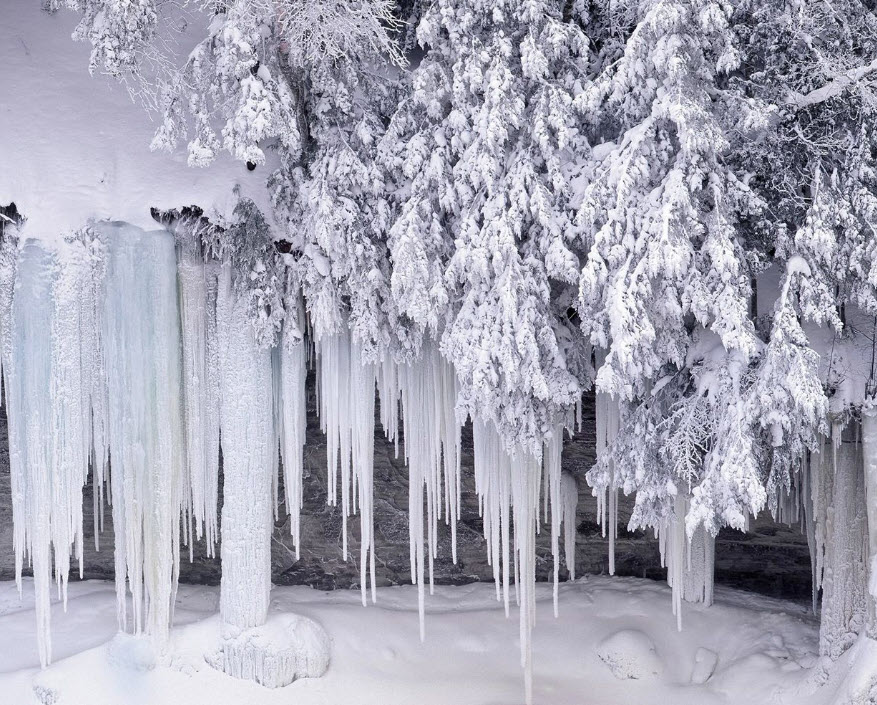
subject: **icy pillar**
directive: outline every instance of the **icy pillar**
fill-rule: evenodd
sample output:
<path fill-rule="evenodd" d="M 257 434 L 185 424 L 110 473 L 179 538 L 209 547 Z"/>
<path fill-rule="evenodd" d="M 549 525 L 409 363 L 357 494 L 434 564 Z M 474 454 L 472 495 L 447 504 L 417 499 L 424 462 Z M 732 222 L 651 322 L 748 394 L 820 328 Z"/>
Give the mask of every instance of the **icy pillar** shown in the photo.
<path fill-rule="evenodd" d="M 873 638 L 877 638 L 877 407 L 871 406 L 863 410 L 862 419 L 862 445 L 864 465 L 865 500 L 867 511 L 868 541 L 867 547 L 868 555 L 869 594 L 868 605 L 868 633 Z"/>
<path fill-rule="evenodd" d="M 221 522 L 221 554 L 222 572 L 220 605 L 224 636 L 231 637 L 246 629 L 262 625 L 266 620 L 271 585 L 272 475 L 274 466 L 273 387 L 270 349 L 262 349 L 256 342 L 245 300 L 237 295 L 232 285 L 230 268 L 225 265 L 220 274 L 217 309 L 221 386 L 220 422 L 224 480 Z"/>

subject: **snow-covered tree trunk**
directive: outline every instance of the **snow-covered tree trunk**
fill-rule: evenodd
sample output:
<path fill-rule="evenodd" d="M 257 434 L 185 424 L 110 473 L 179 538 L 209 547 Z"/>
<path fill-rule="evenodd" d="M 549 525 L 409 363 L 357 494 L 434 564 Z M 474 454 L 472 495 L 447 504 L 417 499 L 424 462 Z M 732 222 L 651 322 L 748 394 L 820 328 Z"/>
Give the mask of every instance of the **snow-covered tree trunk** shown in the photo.
<path fill-rule="evenodd" d="M 224 483 L 221 528 L 222 578 L 220 592 L 222 640 L 218 650 L 206 658 L 212 666 L 234 677 L 252 680 L 268 687 L 284 686 L 301 677 L 318 677 L 327 669 L 329 657 L 329 640 L 320 626 L 297 615 L 281 615 L 267 623 L 271 584 L 271 539 L 273 528 L 272 504 L 279 441 L 275 428 L 274 386 L 271 349 L 258 344 L 248 312 L 247 299 L 234 288 L 231 268 L 224 265 L 220 271 L 217 298 L 217 332 L 220 368 L 220 417 Z"/>
<path fill-rule="evenodd" d="M 272 482 L 274 439 L 272 411 L 273 383 L 270 351 L 257 345 L 247 314 L 246 301 L 233 290 L 230 267 L 223 267 L 220 276 L 217 308 L 221 385 L 221 403 L 220 410 L 224 481 L 221 532 L 222 581 L 220 610 L 225 632 L 233 636 L 237 631 L 264 624 L 267 614 L 271 584 Z"/>
<path fill-rule="evenodd" d="M 822 605 L 820 632 L 820 653 L 836 659 L 854 643 L 865 624 L 867 571 L 865 566 L 866 526 L 866 510 L 864 498 L 864 476 L 859 446 L 853 443 L 842 443 L 837 436 L 825 448 L 819 470 L 819 489 L 816 519 L 824 525 L 817 528 L 817 545 L 823 552 L 821 567 Z"/>

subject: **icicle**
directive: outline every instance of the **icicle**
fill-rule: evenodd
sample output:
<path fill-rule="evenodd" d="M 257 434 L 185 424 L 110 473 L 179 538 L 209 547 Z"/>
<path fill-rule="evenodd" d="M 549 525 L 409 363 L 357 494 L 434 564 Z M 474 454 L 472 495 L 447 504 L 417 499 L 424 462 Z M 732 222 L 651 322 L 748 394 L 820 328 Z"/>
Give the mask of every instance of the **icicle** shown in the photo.
<path fill-rule="evenodd" d="M 614 463 L 610 462 L 610 476 L 607 484 L 595 492 L 597 497 L 597 520 L 600 525 L 604 537 L 608 536 L 608 549 L 609 575 L 615 575 L 615 547 L 617 536 L 618 487 L 616 481 Z M 606 453 L 618 434 L 620 423 L 619 404 L 608 394 L 597 392 L 596 397 L 596 449 L 598 458 Z M 598 369 L 604 362 L 605 354 L 597 350 L 596 361 Z"/>
<path fill-rule="evenodd" d="M 148 232 L 123 224 L 102 224 L 99 228 L 108 250 L 103 326 L 107 379 L 113 520 L 116 534 L 116 576 L 120 626 L 126 626 L 126 578 L 133 597 L 132 627 L 136 633 L 145 629 L 160 648 L 166 643 L 179 567 L 180 516 L 185 458 L 185 440 L 182 429 L 180 342 L 174 238 L 166 231 Z"/>
<path fill-rule="evenodd" d="M 55 524 L 63 527 L 66 522 L 56 512 L 52 499 L 53 487 L 56 483 L 52 455 L 54 414 L 51 405 L 52 365 L 51 327 L 53 322 L 52 291 L 54 264 L 52 255 L 30 241 L 23 248 L 18 267 L 16 290 L 12 310 L 12 354 L 6 362 L 7 395 L 16 582 L 21 592 L 21 573 L 25 556 L 30 558 L 34 579 L 38 650 L 43 667 L 51 661 L 50 606 L 51 555 Z M 61 534 L 56 549 L 60 559 L 66 556 L 69 563 L 69 544 Z"/>
<path fill-rule="evenodd" d="M 525 687 L 527 704 L 532 702 L 532 672 L 531 635 L 535 617 L 535 540 L 539 509 L 540 459 L 518 448 L 513 458 L 506 450 L 501 439 L 491 424 L 477 419 L 473 423 L 476 490 L 483 501 L 485 537 L 493 561 L 494 575 L 497 576 L 497 563 L 502 562 L 502 600 L 508 605 L 508 580 L 510 559 L 515 560 L 515 571 L 518 576 L 516 587 L 520 606 L 519 617 L 521 660 L 525 673 Z M 514 544 L 509 543 L 509 508 L 513 525 Z M 553 505 L 552 514 L 558 509 Z"/>
<path fill-rule="evenodd" d="M 574 581 L 576 577 L 575 560 L 577 523 L 578 485 L 574 476 L 570 473 L 564 471 L 561 482 L 561 499 L 563 507 L 562 522 L 563 520 L 565 561 L 569 574 L 569 580 Z"/>
<path fill-rule="evenodd" d="M 459 517 L 460 497 L 460 430 L 454 410 L 457 394 L 457 380 L 453 370 L 442 358 L 436 346 L 427 340 L 422 349 L 420 358 L 409 365 L 400 366 L 395 373 L 401 393 L 405 457 L 409 471 L 409 533 L 412 580 L 418 587 L 421 640 L 425 635 L 424 602 L 426 568 L 428 564 L 430 593 L 433 589 L 433 561 L 437 554 L 438 538 L 437 524 L 442 514 L 443 498 L 445 520 L 451 525 L 453 557 L 456 561 L 456 522 Z M 394 372 L 387 375 L 391 380 Z"/>
<path fill-rule="evenodd" d="M 686 552 L 684 561 L 683 600 L 692 603 L 702 603 L 708 607 L 713 603 L 715 538 L 701 525 L 695 531 L 691 538 L 686 544 Z"/>
<path fill-rule="evenodd" d="M 703 526 L 699 526 L 689 540 L 686 529 L 686 516 L 688 511 L 689 501 L 684 494 L 677 494 L 674 501 L 674 514 L 665 520 L 660 528 L 660 540 L 661 562 L 668 570 L 667 579 L 672 591 L 672 605 L 673 613 L 677 618 L 677 630 L 682 630 L 682 601 L 712 605 L 714 578 L 714 546 L 715 538 L 707 532 Z"/>
<path fill-rule="evenodd" d="M 71 551 L 75 556 L 82 574 L 83 546 L 82 489 L 86 483 L 92 448 L 92 385 L 96 374 L 94 352 L 99 345 L 94 314 L 93 268 L 87 237 L 73 237 L 52 254 L 32 240 L 24 246 L 17 270 L 15 292 L 9 311 L 3 299 L 3 359 L 8 407 L 16 579 L 21 590 L 21 573 L 26 555 L 32 564 L 36 596 L 38 654 L 44 667 L 51 659 L 49 583 L 52 575 L 65 606 Z M 4 250 L 0 259 L 4 283 L 11 274 L 11 251 Z"/>
<path fill-rule="evenodd" d="M 544 444 L 543 457 L 546 484 L 548 489 L 546 496 L 550 500 L 551 512 L 551 546 L 553 561 L 553 602 L 554 616 L 558 617 L 559 565 L 559 536 L 564 517 L 563 479 L 561 471 L 561 457 L 563 441 L 563 428 L 561 424 L 555 424 L 551 438 Z"/>
<path fill-rule="evenodd" d="M 305 391 L 307 350 L 301 331 L 291 324 L 289 316 L 284 323 L 283 333 L 279 349 L 280 378 L 279 390 L 281 399 L 279 420 L 281 453 L 283 460 L 285 499 L 287 511 L 290 516 L 290 529 L 296 553 L 296 560 L 300 559 L 300 542 L 301 538 L 300 519 L 303 500 L 303 453 L 306 437 L 306 395 Z"/>
<path fill-rule="evenodd" d="M 337 505 L 339 479 L 341 488 L 342 548 L 345 560 L 348 552 L 347 518 L 356 508 L 357 499 L 360 507 L 361 546 L 360 551 L 360 579 L 363 605 L 366 601 L 367 585 L 372 586 L 372 600 L 375 600 L 374 532 L 373 527 L 373 457 L 376 375 L 375 365 L 363 363 L 359 346 L 351 340 L 346 325 L 334 334 L 323 336 L 318 342 L 320 365 L 320 412 L 321 428 L 327 437 L 327 452 L 329 505 Z"/>
<path fill-rule="evenodd" d="M 216 333 L 216 304 L 218 265 L 206 263 L 202 254 L 200 240 L 189 232 L 178 237 L 177 266 L 180 296 L 180 317 L 182 336 L 183 387 L 185 429 L 188 471 L 187 475 L 196 535 L 198 539 L 205 537 L 208 555 L 213 556 L 217 536 L 218 516 L 219 440 L 219 382 Z"/>

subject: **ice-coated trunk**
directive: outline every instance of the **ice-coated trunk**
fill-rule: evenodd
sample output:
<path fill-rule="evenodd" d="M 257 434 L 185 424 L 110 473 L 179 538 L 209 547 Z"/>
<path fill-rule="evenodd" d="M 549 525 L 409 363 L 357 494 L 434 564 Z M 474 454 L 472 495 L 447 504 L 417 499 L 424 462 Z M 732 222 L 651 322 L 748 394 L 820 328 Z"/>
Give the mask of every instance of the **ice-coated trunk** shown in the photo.
<path fill-rule="evenodd" d="M 872 637 L 877 638 L 877 408 L 870 406 L 863 410 L 862 419 L 862 445 L 864 472 L 865 501 L 867 512 L 868 540 L 869 600 L 869 632 Z"/>
<path fill-rule="evenodd" d="M 112 223 L 99 226 L 108 251 L 103 319 L 103 336 L 107 381 L 113 519 L 116 536 L 116 578 L 120 625 L 127 624 L 126 576 L 132 596 L 132 625 L 135 632 L 146 631 L 160 647 L 167 640 L 179 568 L 181 492 L 185 461 L 185 440 L 182 430 L 182 410 L 179 318 L 174 237 L 166 231 L 145 232 L 133 226 Z"/>
<path fill-rule="evenodd" d="M 230 268 L 224 265 L 219 275 L 217 310 L 221 389 L 220 419 L 224 485 L 221 524 L 221 554 L 222 574 L 220 596 L 220 610 L 225 634 L 234 634 L 240 630 L 262 625 L 266 621 L 271 584 L 272 485 L 275 453 L 273 419 L 273 386 L 271 352 L 257 344 L 244 299 L 234 290 Z"/>
<path fill-rule="evenodd" d="M 864 499 L 864 477 L 859 445 L 854 443 L 840 443 L 839 429 L 835 429 L 835 439 L 823 450 L 819 473 L 816 505 L 817 535 L 817 559 L 821 556 L 819 572 L 823 594 L 820 630 L 820 653 L 836 659 L 853 644 L 864 626 L 866 610 L 866 511 Z"/>

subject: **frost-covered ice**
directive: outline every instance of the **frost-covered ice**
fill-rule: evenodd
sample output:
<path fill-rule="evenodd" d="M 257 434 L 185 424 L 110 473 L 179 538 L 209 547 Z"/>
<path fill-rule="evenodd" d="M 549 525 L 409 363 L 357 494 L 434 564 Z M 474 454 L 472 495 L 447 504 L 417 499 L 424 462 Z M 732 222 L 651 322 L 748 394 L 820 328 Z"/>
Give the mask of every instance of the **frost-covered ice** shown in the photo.
<path fill-rule="evenodd" d="M 53 603 L 55 663 L 41 672 L 36 650 L 22 648 L 32 640 L 34 602 L 28 585 L 21 605 L 13 582 L 0 585 L 0 703 L 31 703 L 35 685 L 70 705 L 118 705 L 124 703 L 211 705 L 285 705 L 293 701 L 299 705 L 386 705 L 390 702 L 426 705 L 522 703 L 520 664 L 512 644 L 518 635 L 517 619 L 507 619 L 491 585 L 439 586 L 427 602 L 429 633 L 425 643 L 418 642 L 417 590 L 413 586 L 382 589 L 377 605 L 362 608 L 358 591 L 323 592 L 301 587 L 274 587 L 268 623 L 298 614 L 322 626 L 332 639 L 331 664 L 322 679 L 301 679 L 286 687 L 268 691 L 254 682 L 234 679 L 208 666 L 204 657 L 216 650 L 220 629 L 217 588 L 184 585 L 179 588 L 169 651 L 150 671 L 131 667 L 145 663 L 139 648 L 111 646 L 116 632 L 113 584 L 89 581 L 70 585 L 68 613 Z M 718 587 L 714 606 L 688 605 L 681 634 L 669 609 L 670 589 L 657 582 L 626 578 L 588 577 L 560 586 L 560 619 L 552 618 L 552 585 L 536 585 L 537 626 L 533 633 L 534 702 L 549 705 L 579 705 L 598 701 L 602 705 L 732 705 L 771 703 L 778 705 L 840 705 L 846 692 L 863 691 L 877 664 L 874 650 L 863 640 L 831 667 L 818 657 L 818 625 L 806 607 Z M 654 645 L 664 671 L 647 679 L 619 680 L 598 656 L 599 646 L 624 630 L 638 630 Z M 703 684 L 692 683 L 692 674 L 704 658 L 701 648 L 716 654 L 715 672 Z M 109 649 L 124 659 L 109 659 Z"/>

